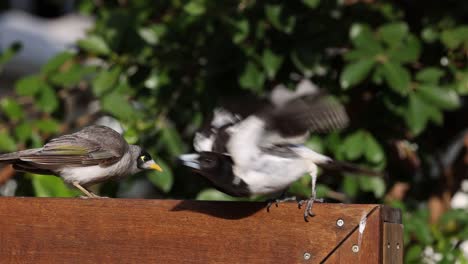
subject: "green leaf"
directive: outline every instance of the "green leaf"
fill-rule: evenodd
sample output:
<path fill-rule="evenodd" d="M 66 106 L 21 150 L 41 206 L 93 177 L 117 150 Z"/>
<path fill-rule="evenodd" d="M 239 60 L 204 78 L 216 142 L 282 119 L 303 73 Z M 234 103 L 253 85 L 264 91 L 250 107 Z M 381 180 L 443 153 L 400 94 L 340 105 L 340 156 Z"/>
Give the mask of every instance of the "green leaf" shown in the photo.
<path fill-rule="evenodd" d="M 374 56 L 383 50 L 383 49 L 379 42 L 377 41 L 368 25 L 362 24 L 353 24 L 350 29 L 350 38 L 355 47 L 359 49 L 367 51 L 370 58 Z"/>
<path fill-rule="evenodd" d="M 424 28 L 421 33 L 421 36 L 424 41 L 428 43 L 432 43 L 436 41 L 439 37 L 439 35 L 438 31 L 433 28 L 427 27 L 428 28 Z"/>
<path fill-rule="evenodd" d="M 366 146 L 365 147 L 366 137 L 366 133 L 360 130 L 359 130 L 350 135 L 345 138 L 342 145 L 341 144 L 341 149 L 344 153 L 346 158 L 350 160 L 355 160 L 362 156 L 364 153 Z"/>
<path fill-rule="evenodd" d="M 461 45 L 463 43 L 464 43 L 468 42 L 468 26 L 459 26 L 459 27 L 452 29 L 444 30 L 441 35 L 441 39 L 443 44 L 450 49 L 454 49 Z"/>
<path fill-rule="evenodd" d="M 3 131 L 0 131 L 0 151 L 9 152 L 15 151 L 17 148 L 15 142 L 11 136 L 7 133 Z"/>
<path fill-rule="evenodd" d="M 81 81 L 88 75 L 95 74 L 97 70 L 97 66 L 83 66 L 79 64 L 72 64 L 69 68 L 62 72 L 56 72 L 49 77 L 52 83 L 59 86 L 70 87 L 77 85 Z"/>
<path fill-rule="evenodd" d="M 378 163 L 383 162 L 385 155 L 384 157 L 384 152 L 382 148 L 375 138 L 369 133 L 365 133 L 365 156 L 367 160 L 373 163 Z"/>
<path fill-rule="evenodd" d="M 120 119 L 126 120 L 130 120 L 135 117 L 135 113 L 133 108 L 125 97 L 125 96 L 117 92 L 113 92 L 102 97 L 101 99 L 102 109 Z"/>
<path fill-rule="evenodd" d="M 210 189 L 212 188 L 203 190 L 197 195 L 196 200 L 213 201 L 236 201 L 241 200 L 241 199 L 234 197 L 228 195 L 215 189 Z"/>
<path fill-rule="evenodd" d="M 43 80 L 37 75 L 33 75 L 26 77 L 19 80 L 16 84 L 15 89 L 17 94 L 21 96 L 32 96 L 36 94 L 38 92 L 39 88 L 43 82 Z"/>
<path fill-rule="evenodd" d="M 282 57 L 275 54 L 269 49 L 265 49 L 262 56 L 262 63 L 266 71 L 267 75 L 269 79 L 273 79 L 275 76 L 282 63 L 283 59 Z"/>
<path fill-rule="evenodd" d="M 19 142 L 24 142 L 28 139 L 29 139 L 32 133 L 32 128 L 30 124 L 26 122 L 24 122 L 15 127 L 15 133 L 16 137 Z"/>
<path fill-rule="evenodd" d="M 310 197 L 311 193 L 311 179 L 310 175 L 303 175 L 300 179 L 292 183 L 289 188 L 287 192 L 297 196 L 308 197 Z M 317 196 L 320 197 L 322 196 Z"/>
<path fill-rule="evenodd" d="M 104 70 L 99 73 L 92 83 L 93 89 L 94 94 L 99 97 L 100 96 L 109 91 L 114 87 L 115 87 L 116 83 L 118 80 L 121 72 L 121 68 L 119 66 L 115 66 L 109 71 Z"/>
<path fill-rule="evenodd" d="M 358 177 L 359 181 L 359 185 L 362 190 L 366 192 L 373 192 L 375 196 L 375 197 L 380 198 L 385 194 L 385 183 L 383 179 L 381 178 L 370 176 L 360 176 Z"/>
<path fill-rule="evenodd" d="M 156 162 L 159 166 L 160 165 L 163 170 L 163 172 L 149 172 L 147 175 L 148 179 L 157 187 L 165 193 L 168 193 L 171 189 L 173 185 L 173 176 L 171 168 L 164 161 L 160 160 Z"/>
<path fill-rule="evenodd" d="M 170 80 L 169 79 L 168 74 L 165 72 L 160 72 L 156 70 L 153 70 L 144 82 L 145 87 L 149 88 L 150 89 L 157 89 L 157 88 L 168 84 Z"/>
<path fill-rule="evenodd" d="M 142 39 L 146 41 L 149 45 L 154 45 L 158 44 L 161 38 L 166 32 L 166 27 L 162 25 L 153 25 L 149 27 L 143 27 L 139 29 L 138 28 L 138 33 Z"/>
<path fill-rule="evenodd" d="M 405 63 L 412 62 L 416 61 L 419 57 L 421 52 L 421 46 L 419 40 L 415 37 L 411 35 L 410 35 L 405 42 L 400 43 L 399 46 L 397 43 L 388 53 L 388 57 L 389 55 L 390 59 L 396 62 Z"/>
<path fill-rule="evenodd" d="M 19 42 L 16 42 L 12 44 L 0 53 L 0 71 L 2 70 L 3 64 L 7 63 L 9 61 L 21 50 L 22 46 L 23 45 Z"/>
<path fill-rule="evenodd" d="M 14 121 L 18 121 L 24 117 L 24 112 L 21 105 L 14 100 L 15 99 L 9 98 L 8 97 L 1 100 L 0 103 L 1 108 L 8 118 Z"/>
<path fill-rule="evenodd" d="M 178 131 L 170 124 L 164 124 L 163 128 L 161 130 L 161 134 L 160 138 L 169 152 L 173 157 L 178 156 L 183 153 L 185 152 L 185 146 Z"/>
<path fill-rule="evenodd" d="M 201 15 L 205 13 L 206 9 L 202 2 L 200 1 L 194 0 L 196 1 L 191 1 L 187 4 L 184 7 L 184 11 L 191 15 L 196 16 L 197 16 Z"/>
<path fill-rule="evenodd" d="M 36 103 L 39 108 L 40 109 L 45 112 L 50 113 L 54 112 L 57 108 L 59 104 L 59 100 L 54 89 L 48 85 L 46 84 L 45 84 L 41 86 L 40 93 L 39 97 Z"/>
<path fill-rule="evenodd" d="M 409 86 L 411 79 L 410 72 L 398 63 L 396 63 L 391 61 L 387 61 L 381 65 L 382 73 L 385 80 L 391 89 L 398 93 L 402 95 L 407 95 L 409 91 Z"/>
<path fill-rule="evenodd" d="M 55 120 L 51 119 L 44 119 L 42 120 L 37 120 L 33 123 L 33 127 L 37 128 L 40 131 L 44 133 L 56 133 L 58 132 L 60 127 L 59 123 Z"/>
<path fill-rule="evenodd" d="M 407 24 L 402 22 L 397 22 L 388 24 L 385 25 L 380 27 L 378 31 L 378 33 L 380 37 L 387 45 L 391 46 L 395 46 L 401 43 L 403 39 L 408 35 L 409 29 Z"/>
<path fill-rule="evenodd" d="M 282 16 L 282 12 L 283 6 L 281 5 L 266 5 L 265 10 L 266 16 L 268 20 L 276 29 L 288 34 L 292 33 L 293 30 L 295 26 L 296 20 L 297 19 L 293 16 L 289 16 L 284 20 Z"/>
<path fill-rule="evenodd" d="M 77 190 L 71 189 L 67 187 L 61 178 L 55 176 L 47 175 L 28 174 L 31 175 L 32 185 L 34 189 L 36 197 L 74 197 L 80 195 L 80 192 Z"/>
<path fill-rule="evenodd" d="M 375 59 L 364 59 L 356 62 L 350 63 L 346 65 L 340 77 L 340 84 L 343 89 L 347 89 L 359 83 L 367 77 L 375 64 Z"/>
<path fill-rule="evenodd" d="M 257 66 L 253 63 L 249 61 L 244 71 L 239 78 L 239 82 L 242 87 L 246 89 L 248 89 L 259 92 L 263 86 L 263 85 L 265 81 L 265 76 L 263 72 L 259 70 Z"/>
<path fill-rule="evenodd" d="M 427 108 L 423 100 L 422 101 L 416 93 L 412 93 L 409 97 L 409 106 L 407 114 L 405 117 L 405 121 L 412 132 L 416 135 L 420 134 L 426 127 L 428 119 L 427 112 Z"/>
<path fill-rule="evenodd" d="M 231 23 L 235 28 L 236 30 L 232 37 L 233 42 L 236 44 L 238 44 L 245 40 L 249 34 L 250 30 L 249 25 L 249 21 L 246 19 L 242 19 L 237 21 L 232 21 Z"/>
<path fill-rule="evenodd" d="M 436 84 L 439 83 L 440 78 L 445 75 L 444 71 L 438 68 L 434 67 L 427 67 L 429 68 L 425 68 L 417 73 L 415 79 L 421 82 L 432 84 Z"/>
<path fill-rule="evenodd" d="M 418 94 L 426 101 L 442 109 L 450 110 L 454 110 L 460 106 L 460 99 L 456 92 L 452 90 L 448 89 L 442 89 L 436 86 L 428 85 L 420 85 L 417 90 Z"/>
<path fill-rule="evenodd" d="M 320 4 L 320 0 L 302 0 L 302 2 L 310 8 L 315 9 Z"/>
<path fill-rule="evenodd" d="M 345 175 L 343 179 L 343 189 L 344 193 L 348 195 L 350 197 L 356 197 L 357 193 L 358 195 L 359 187 L 359 183 L 357 178 L 352 176 Z"/>
<path fill-rule="evenodd" d="M 468 93 L 468 71 L 460 71 L 456 73 L 456 76 L 457 82 L 455 83 L 456 89 L 461 95 L 467 95 Z"/>
<path fill-rule="evenodd" d="M 56 55 L 52 58 L 41 68 L 41 72 L 44 74 L 48 75 L 53 73 L 57 71 L 63 64 L 73 58 L 74 54 L 73 53 L 68 51 L 64 51 Z"/>
<path fill-rule="evenodd" d="M 405 253 L 405 263 L 418 262 L 421 260 L 421 257 L 423 253 L 422 246 L 418 244 L 416 244 L 409 247 L 409 248 Z"/>
<path fill-rule="evenodd" d="M 83 49 L 91 53 L 93 53 L 97 55 L 106 55 L 110 54 L 111 51 L 109 47 L 101 36 L 93 35 L 91 35 L 86 38 L 78 41 L 78 46 Z"/>

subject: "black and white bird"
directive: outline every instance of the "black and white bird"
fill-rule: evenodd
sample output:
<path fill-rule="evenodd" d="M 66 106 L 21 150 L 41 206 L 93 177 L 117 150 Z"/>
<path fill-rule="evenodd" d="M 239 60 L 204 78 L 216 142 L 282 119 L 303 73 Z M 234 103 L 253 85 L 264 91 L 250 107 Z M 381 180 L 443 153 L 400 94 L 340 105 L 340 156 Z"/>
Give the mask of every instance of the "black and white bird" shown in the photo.
<path fill-rule="evenodd" d="M 94 125 L 85 128 L 73 134 L 65 135 L 52 139 L 41 148 L 31 149 L 10 153 L 0 155 L 0 164 L 12 164 L 14 169 L 20 171 L 41 174 L 46 174 L 59 176 L 68 184 L 73 185 L 90 198 L 100 197 L 90 191 L 86 188 L 91 185 L 109 180 L 116 180 L 141 171 L 151 169 L 162 171 L 161 167 L 157 164 L 145 150 L 139 146 L 135 145 L 129 145 L 119 133 L 109 127 Z"/>
<path fill-rule="evenodd" d="M 283 87 L 275 88 L 266 103 L 257 105 L 257 110 L 249 114 L 232 112 L 225 108 L 215 110 L 212 120 L 209 125 L 196 134 L 194 140 L 194 147 L 197 153 L 181 155 L 180 159 L 185 166 L 189 167 L 209 179 L 217 188 L 230 195 L 243 197 L 255 195 L 269 195 L 284 192 L 292 183 L 307 173 L 312 177 L 312 195 L 306 202 L 304 218 L 307 222 L 308 216 L 313 216 L 312 207 L 316 197 L 315 187 L 318 167 L 343 169 L 348 171 L 369 173 L 369 170 L 363 169 L 348 163 L 340 162 L 312 150 L 303 145 L 310 133 L 325 132 L 345 127 L 348 123 L 348 117 L 344 108 L 339 102 L 319 91 L 309 83 L 305 83 L 303 88 L 299 87 L 294 93 Z"/>

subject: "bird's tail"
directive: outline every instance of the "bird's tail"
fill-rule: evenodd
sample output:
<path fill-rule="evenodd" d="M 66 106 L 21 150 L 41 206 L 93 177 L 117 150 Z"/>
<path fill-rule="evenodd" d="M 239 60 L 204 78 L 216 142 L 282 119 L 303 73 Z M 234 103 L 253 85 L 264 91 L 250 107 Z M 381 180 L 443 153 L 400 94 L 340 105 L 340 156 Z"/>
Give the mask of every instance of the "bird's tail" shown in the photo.
<path fill-rule="evenodd" d="M 10 153 L 0 154 L 0 163 L 13 163 L 18 160 L 19 160 L 21 156 L 33 154 L 42 149 L 39 148 L 37 149 L 29 149 L 21 151 L 15 152 Z"/>
<path fill-rule="evenodd" d="M 375 176 L 384 177 L 385 173 L 366 168 L 350 163 L 342 161 L 333 160 L 333 159 L 329 157 L 316 152 L 304 146 L 296 146 L 292 148 L 298 155 L 312 162 L 321 168 L 328 170 L 342 171 L 351 173 L 368 175 L 371 176 Z"/>
<path fill-rule="evenodd" d="M 356 174 L 361 174 L 371 176 L 385 177 L 385 173 L 383 172 L 377 171 L 359 166 L 351 163 L 341 161 L 331 160 L 330 161 L 323 163 L 318 163 L 317 165 L 322 168 L 326 170 L 330 170 L 341 171 Z"/>

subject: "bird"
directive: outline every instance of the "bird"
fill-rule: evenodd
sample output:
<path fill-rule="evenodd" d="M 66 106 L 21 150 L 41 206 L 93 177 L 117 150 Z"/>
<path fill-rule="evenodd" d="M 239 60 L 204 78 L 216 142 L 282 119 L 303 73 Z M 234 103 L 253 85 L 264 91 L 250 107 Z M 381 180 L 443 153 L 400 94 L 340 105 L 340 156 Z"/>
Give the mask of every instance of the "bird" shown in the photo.
<path fill-rule="evenodd" d="M 85 197 L 96 198 L 100 197 L 87 189 L 89 186 L 112 179 L 117 180 L 138 172 L 151 169 L 162 172 L 162 168 L 154 161 L 148 152 L 138 145 L 129 145 L 119 133 L 109 127 L 98 125 L 91 125 L 77 132 L 54 138 L 49 141 L 41 148 L 28 149 L 16 152 L 8 153 L 0 155 L 0 164 L 12 164 L 13 168 L 19 171 L 40 174 L 54 175 L 62 178 L 64 182 L 75 187 L 85 194 Z"/>
<path fill-rule="evenodd" d="M 343 128 L 348 125 L 349 119 L 343 105 L 322 91 L 311 85 L 306 85 L 307 89 L 298 89 L 294 92 L 288 91 L 283 87 L 275 88 L 267 100 L 260 100 L 255 110 L 249 114 L 232 112 L 229 107 L 222 107 L 215 109 L 213 116 L 208 125 L 195 134 L 194 141 L 195 153 L 184 154 L 178 157 L 183 165 L 192 169 L 210 180 L 216 188 L 230 195 L 240 197 L 247 197 L 257 195 L 270 195 L 285 192 L 290 185 L 307 173 L 312 177 L 311 197 L 306 200 L 299 201 L 299 206 L 306 204 L 303 216 L 305 221 L 310 217 L 314 216 L 312 209 L 314 201 L 318 201 L 315 190 L 318 168 L 335 169 L 380 176 L 380 173 L 345 162 L 338 161 L 310 149 L 304 145 L 310 133 L 327 132 Z M 275 199 L 277 203 L 284 199 Z"/>

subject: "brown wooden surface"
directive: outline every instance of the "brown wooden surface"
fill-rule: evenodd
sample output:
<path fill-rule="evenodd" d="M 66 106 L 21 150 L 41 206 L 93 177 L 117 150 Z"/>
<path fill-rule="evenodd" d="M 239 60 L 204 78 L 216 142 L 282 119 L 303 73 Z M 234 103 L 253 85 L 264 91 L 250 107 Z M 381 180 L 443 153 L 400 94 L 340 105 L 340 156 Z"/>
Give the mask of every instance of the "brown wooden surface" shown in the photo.
<path fill-rule="evenodd" d="M 361 263 L 377 263 L 372 261 L 382 255 L 379 250 L 374 250 L 374 244 L 381 245 L 381 207 L 376 205 L 314 204 L 315 215 L 308 223 L 304 222 L 302 215 L 303 209 L 298 209 L 295 203 L 281 204 L 278 208 L 272 207 L 269 213 L 264 209 L 265 203 L 229 202 L 208 202 L 160 200 L 32 198 L 0 198 L 0 255 L 1 263 L 322 263 L 352 263 L 344 260 L 351 250 L 350 245 L 356 242 L 357 229 L 363 214 L 369 216 L 357 256 Z M 343 219 L 345 224 L 339 228 L 336 223 L 338 219 Z M 307 260 L 303 259 L 306 252 L 312 256 Z"/>
<path fill-rule="evenodd" d="M 390 223 L 384 222 L 383 225 L 383 264 L 398 264 L 403 263 L 403 225 L 398 223 Z"/>

